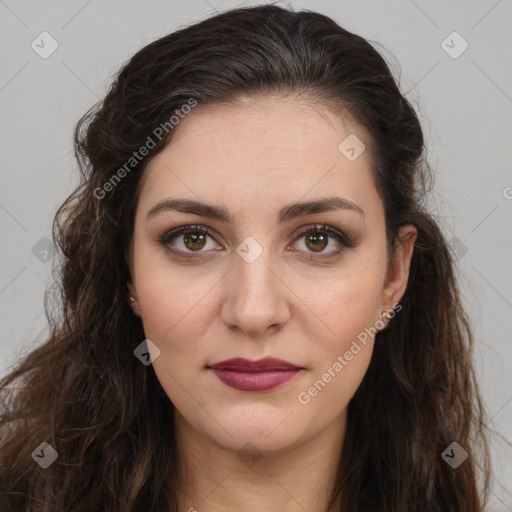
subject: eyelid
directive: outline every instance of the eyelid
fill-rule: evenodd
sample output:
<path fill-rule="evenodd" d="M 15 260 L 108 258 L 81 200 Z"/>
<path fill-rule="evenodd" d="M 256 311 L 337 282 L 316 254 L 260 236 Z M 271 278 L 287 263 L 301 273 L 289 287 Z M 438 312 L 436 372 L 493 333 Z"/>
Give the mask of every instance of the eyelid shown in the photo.
<path fill-rule="evenodd" d="M 348 248 L 352 248 L 356 246 L 349 237 L 342 231 L 327 224 L 312 224 L 306 225 L 303 229 L 299 228 L 299 232 L 295 236 L 294 242 L 299 239 L 307 233 L 314 231 L 325 232 L 331 235 L 331 237 L 337 238 L 338 236 L 342 241 L 338 243 L 341 243 Z"/>
<path fill-rule="evenodd" d="M 355 247 L 355 245 L 349 237 L 341 230 L 327 224 L 314 223 L 316 224 L 307 224 L 296 229 L 292 243 L 294 243 L 301 239 L 306 233 L 318 231 L 327 233 L 330 237 L 335 239 L 337 243 L 341 245 L 341 249 L 333 250 L 326 253 L 322 253 L 308 252 L 307 254 L 312 255 L 314 259 L 318 260 L 332 258 L 347 249 Z M 158 241 L 174 254 L 186 259 L 190 259 L 199 257 L 203 254 L 207 255 L 209 251 L 184 251 L 177 249 L 171 249 L 167 246 L 172 240 L 184 234 L 195 231 L 207 234 L 217 243 L 217 232 L 208 226 L 199 224 L 186 224 L 171 229 L 167 231 L 160 237 Z"/>
<path fill-rule="evenodd" d="M 210 236 L 214 239 L 219 235 L 212 229 L 207 226 L 203 225 L 195 224 L 189 224 L 183 225 L 168 230 L 160 237 L 159 242 L 167 243 L 173 239 L 183 234 L 185 234 L 189 231 L 195 231 L 204 232 Z"/>

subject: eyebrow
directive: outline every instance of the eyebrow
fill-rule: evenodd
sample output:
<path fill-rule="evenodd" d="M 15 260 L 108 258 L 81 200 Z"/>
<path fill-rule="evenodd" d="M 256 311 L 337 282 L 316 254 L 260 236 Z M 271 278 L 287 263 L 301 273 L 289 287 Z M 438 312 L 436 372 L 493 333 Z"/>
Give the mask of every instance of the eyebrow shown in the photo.
<path fill-rule="evenodd" d="M 278 215 L 278 222 L 283 223 L 304 215 L 320 213 L 338 210 L 346 210 L 354 212 L 366 218 L 364 210 L 358 205 L 350 200 L 339 197 L 328 197 L 306 202 L 293 203 L 280 208 Z M 217 206 L 208 204 L 201 201 L 189 199 L 166 198 L 160 201 L 149 210 L 146 216 L 147 220 L 164 211 L 177 211 L 185 213 L 190 213 L 209 218 L 217 219 L 226 223 L 232 223 L 234 215 L 224 208 Z"/>

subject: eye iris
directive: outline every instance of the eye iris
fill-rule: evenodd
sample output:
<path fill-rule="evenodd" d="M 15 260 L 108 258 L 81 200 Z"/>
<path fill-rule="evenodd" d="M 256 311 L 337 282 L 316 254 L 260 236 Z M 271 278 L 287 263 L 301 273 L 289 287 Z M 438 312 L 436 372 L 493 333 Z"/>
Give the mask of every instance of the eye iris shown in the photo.
<path fill-rule="evenodd" d="M 203 248 L 205 244 L 206 238 L 205 234 L 199 233 L 189 233 L 183 235 L 184 237 L 184 242 L 187 248 L 193 250 L 198 250 Z M 192 247 L 188 245 L 188 242 L 191 242 L 194 246 Z M 198 247 L 195 245 L 199 244 L 200 246 Z"/>
<path fill-rule="evenodd" d="M 316 231 L 310 231 L 308 235 L 303 235 L 305 238 L 305 242 L 309 249 L 315 252 L 320 252 L 324 250 L 328 243 L 328 238 L 333 235 L 326 234 L 324 231 L 318 230 Z M 197 230 L 182 233 L 184 244 L 190 251 L 198 251 L 205 247 L 207 234 Z"/>
<path fill-rule="evenodd" d="M 314 232 L 306 237 L 306 243 L 310 249 L 322 251 L 326 246 L 327 244 L 327 239 L 328 237 L 323 234 L 316 232 Z M 317 245 L 313 245 L 313 247 L 309 246 L 309 242 L 313 240 L 314 240 L 313 244 L 320 242 L 321 246 Z"/>

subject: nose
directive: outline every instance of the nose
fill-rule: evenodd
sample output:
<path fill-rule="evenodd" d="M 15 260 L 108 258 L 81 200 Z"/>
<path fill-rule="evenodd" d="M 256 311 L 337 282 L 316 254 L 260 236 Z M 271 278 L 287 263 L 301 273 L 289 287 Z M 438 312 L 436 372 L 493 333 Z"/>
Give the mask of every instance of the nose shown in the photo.
<path fill-rule="evenodd" d="M 282 267 L 273 262 L 267 250 L 263 252 L 255 261 L 249 262 L 235 254 L 233 260 L 233 267 L 225 278 L 224 302 L 222 308 L 222 319 L 224 324 L 232 330 L 238 330 L 250 336 L 255 336 L 280 330 L 290 319 L 290 300 L 293 294 L 287 284 Z"/>

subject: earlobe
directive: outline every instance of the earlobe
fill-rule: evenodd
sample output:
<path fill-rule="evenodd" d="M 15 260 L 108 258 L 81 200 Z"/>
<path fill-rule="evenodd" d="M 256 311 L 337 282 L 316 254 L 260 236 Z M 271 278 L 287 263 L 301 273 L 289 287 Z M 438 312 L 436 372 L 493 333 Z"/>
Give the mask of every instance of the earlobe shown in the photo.
<path fill-rule="evenodd" d="M 137 293 L 135 287 L 132 283 L 126 283 L 129 295 L 130 295 L 136 298 L 137 297 Z"/>
<path fill-rule="evenodd" d="M 139 314 L 140 309 L 137 295 L 136 290 L 134 285 L 130 283 L 126 283 L 128 288 L 128 295 L 127 299 L 133 311 L 136 316 L 140 316 L 140 312 Z"/>
<path fill-rule="evenodd" d="M 391 269 L 387 277 L 383 293 L 383 309 L 387 309 L 392 308 L 392 305 L 400 302 L 405 292 L 408 283 L 410 266 L 413 255 L 414 244 L 418 234 L 415 225 L 409 224 L 399 228 L 398 239 L 398 244 L 393 255 Z"/>

